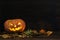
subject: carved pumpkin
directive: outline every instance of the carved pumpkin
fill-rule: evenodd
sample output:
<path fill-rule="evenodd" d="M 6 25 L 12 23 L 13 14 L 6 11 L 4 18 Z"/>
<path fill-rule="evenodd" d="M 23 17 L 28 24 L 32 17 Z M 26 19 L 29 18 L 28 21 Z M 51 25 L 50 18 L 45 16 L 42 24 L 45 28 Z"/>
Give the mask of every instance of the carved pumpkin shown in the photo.
<path fill-rule="evenodd" d="M 21 19 L 12 19 L 5 21 L 4 25 L 5 29 L 5 30 L 10 31 L 16 32 L 17 31 L 21 32 L 24 31 L 26 25 L 24 21 Z"/>

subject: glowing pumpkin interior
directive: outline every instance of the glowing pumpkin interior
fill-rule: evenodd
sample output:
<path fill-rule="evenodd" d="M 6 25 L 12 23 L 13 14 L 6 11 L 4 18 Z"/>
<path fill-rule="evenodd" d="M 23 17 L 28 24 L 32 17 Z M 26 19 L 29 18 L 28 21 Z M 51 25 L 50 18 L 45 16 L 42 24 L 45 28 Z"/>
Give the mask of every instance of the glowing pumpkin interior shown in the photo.
<path fill-rule="evenodd" d="M 20 32 L 24 31 L 26 25 L 24 21 L 21 19 L 13 19 L 5 21 L 4 25 L 5 29 L 5 30 L 10 31 L 20 31 Z"/>

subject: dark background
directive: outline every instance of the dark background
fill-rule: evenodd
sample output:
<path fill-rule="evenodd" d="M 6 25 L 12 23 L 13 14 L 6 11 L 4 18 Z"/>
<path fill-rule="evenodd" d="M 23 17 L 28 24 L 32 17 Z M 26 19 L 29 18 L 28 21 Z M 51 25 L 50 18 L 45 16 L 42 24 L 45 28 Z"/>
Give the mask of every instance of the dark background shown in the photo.
<path fill-rule="evenodd" d="M 0 1 L 0 31 L 4 31 L 4 27 L 3 24 L 6 20 L 15 18 L 19 18 L 23 19 L 26 23 L 27 24 L 26 29 L 35 29 L 39 30 L 39 29 L 43 28 L 47 30 L 58 31 L 60 30 L 59 24 L 60 24 L 59 22 L 60 20 L 59 21 L 60 16 L 57 16 L 60 14 L 58 13 L 56 17 L 56 1 L 54 0 L 19 0 L 21 1 L 17 0 L 11 0 L 13 1 L 9 0 L 7 1 Z M 56 22 L 56 20 L 57 20 L 57 21 Z"/>

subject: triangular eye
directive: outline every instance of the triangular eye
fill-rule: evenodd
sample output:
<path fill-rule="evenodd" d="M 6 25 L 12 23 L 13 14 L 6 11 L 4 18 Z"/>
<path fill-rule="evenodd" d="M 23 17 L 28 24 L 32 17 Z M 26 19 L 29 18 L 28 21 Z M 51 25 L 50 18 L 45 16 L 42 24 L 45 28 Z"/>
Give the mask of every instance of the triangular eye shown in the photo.
<path fill-rule="evenodd" d="M 13 24 L 9 24 L 12 26 L 13 26 Z"/>
<path fill-rule="evenodd" d="M 21 25 L 20 21 L 17 25 L 17 27 L 20 27 Z"/>
<path fill-rule="evenodd" d="M 11 26 L 13 26 L 13 24 L 11 23 L 8 24 Z"/>
<path fill-rule="evenodd" d="M 19 25 L 21 25 L 20 21 L 18 24 Z"/>

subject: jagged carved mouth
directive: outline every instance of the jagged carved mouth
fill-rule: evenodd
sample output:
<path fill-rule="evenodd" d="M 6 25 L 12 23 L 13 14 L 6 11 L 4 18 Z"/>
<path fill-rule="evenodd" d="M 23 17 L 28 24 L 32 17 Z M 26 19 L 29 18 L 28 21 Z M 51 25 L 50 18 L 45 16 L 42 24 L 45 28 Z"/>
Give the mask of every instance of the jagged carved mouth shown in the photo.
<path fill-rule="evenodd" d="M 18 31 L 23 28 L 21 27 L 17 27 L 15 28 L 9 28 L 10 31 Z"/>

